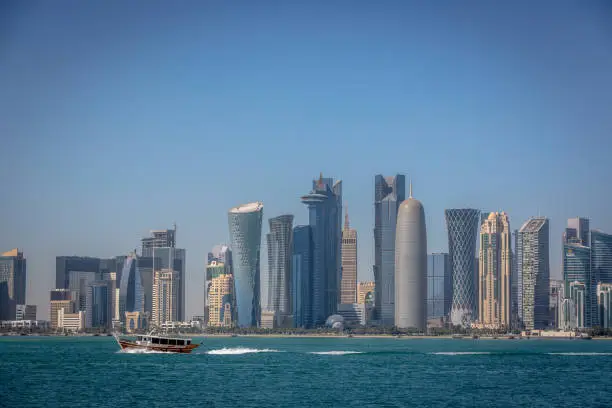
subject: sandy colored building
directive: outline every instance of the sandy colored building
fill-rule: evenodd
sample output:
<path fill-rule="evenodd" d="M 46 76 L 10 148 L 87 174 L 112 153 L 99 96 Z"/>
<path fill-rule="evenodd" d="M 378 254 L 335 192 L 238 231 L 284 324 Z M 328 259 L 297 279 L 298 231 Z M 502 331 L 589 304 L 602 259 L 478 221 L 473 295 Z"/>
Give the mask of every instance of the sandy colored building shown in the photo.
<path fill-rule="evenodd" d="M 350 228 L 349 219 L 347 210 L 346 210 L 344 227 L 342 231 L 342 245 L 341 250 L 342 272 L 340 302 L 342 304 L 354 304 L 357 300 L 357 231 Z"/>
<path fill-rule="evenodd" d="M 177 321 L 179 320 L 179 306 L 180 286 L 179 282 L 180 278 L 179 272 L 171 269 L 163 269 L 154 272 L 153 283 L 152 310 L 152 323 L 160 328 L 163 323 Z"/>
<path fill-rule="evenodd" d="M 213 260 L 213 264 L 209 267 L 216 267 L 215 270 L 219 273 L 211 275 L 208 297 L 209 308 L 208 325 L 215 327 L 231 327 L 235 323 L 233 318 L 234 310 L 234 280 L 232 274 L 224 273 L 226 270 L 223 263 L 217 263 Z"/>
<path fill-rule="evenodd" d="M 374 301 L 375 291 L 375 281 L 365 281 L 363 282 L 358 282 L 357 289 L 357 304 L 363 304 Z"/>

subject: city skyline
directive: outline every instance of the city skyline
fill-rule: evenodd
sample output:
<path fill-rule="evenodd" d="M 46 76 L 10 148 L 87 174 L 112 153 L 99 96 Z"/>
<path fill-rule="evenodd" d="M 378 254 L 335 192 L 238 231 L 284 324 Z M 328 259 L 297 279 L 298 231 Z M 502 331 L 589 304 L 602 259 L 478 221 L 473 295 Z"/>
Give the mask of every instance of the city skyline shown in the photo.
<path fill-rule="evenodd" d="M 591 227 L 612 232 L 612 215 L 606 207 L 611 195 L 606 189 L 612 165 L 606 156 L 612 149 L 608 108 L 612 103 L 612 57 L 609 53 L 609 26 L 603 6 L 533 4 L 527 11 L 519 4 L 482 4 L 474 14 L 457 4 L 447 3 L 444 12 L 432 4 L 355 4 L 349 12 L 337 4 L 288 5 L 284 7 L 211 5 L 166 10 L 150 9 L 144 14 L 136 4 L 106 5 L 113 30 L 97 22 L 98 14 L 90 3 L 75 5 L 70 16 L 51 6 L 9 8 L 6 15 L 18 17 L 6 45 L 0 80 L 4 150 L 11 153 L 0 164 L 0 181 L 13 190 L 3 198 L 0 245 L 3 251 L 18 247 L 28 259 L 27 298 L 45 318 L 47 291 L 53 287 L 53 266 L 57 255 L 86 255 L 104 258 L 128 253 L 150 229 L 177 224 L 181 230 L 178 245 L 188 250 L 186 317 L 202 313 L 202 261 L 213 244 L 229 241 L 225 211 L 234 204 L 257 199 L 265 203 L 267 214 L 295 214 L 295 226 L 308 223 L 300 199 L 306 181 L 322 171 L 345 181 L 343 199 L 351 204 L 351 224 L 360 234 L 358 249 L 359 280 L 372 280 L 373 246 L 372 175 L 403 173 L 419 179 L 419 197 L 427 204 L 428 248 L 433 252 L 448 252 L 443 216 L 444 208 L 477 208 L 508 211 L 516 226 L 538 213 L 550 218 L 551 276 L 561 278 L 561 237 L 567 217 L 590 217 Z M 474 153 L 483 145 L 503 153 L 507 166 L 498 166 L 499 156 Z M 158 30 L 170 14 L 183 24 Z M 164 163 L 164 171 L 152 173 L 158 163 Z M 262 257 L 261 271 L 267 271 L 267 257 Z"/>

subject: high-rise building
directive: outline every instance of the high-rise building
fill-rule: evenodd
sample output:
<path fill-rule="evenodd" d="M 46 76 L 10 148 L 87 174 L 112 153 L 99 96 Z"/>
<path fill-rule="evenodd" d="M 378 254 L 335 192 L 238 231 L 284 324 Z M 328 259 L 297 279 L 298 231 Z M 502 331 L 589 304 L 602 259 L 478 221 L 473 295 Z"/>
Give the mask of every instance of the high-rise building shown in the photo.
<path fill-rule="evenodd" d="M 101 279 L 100 272 L 100 259 L 98 258 L 73 256 L 58 256 L 56 259 L 56 283 L 55 287 L 59 289 L 67 289 L 76 285 L 70 283 L 70 276 L 81 276 L 81 274 L 70 274 L 73 272 L 91 273 L 94 275 L 93 280 L 97 280 Z"/>
<path fill-rule="evenodd" d="M 342 246 L 341 251 L 342 265 L 341 272 L 342 270 L 340 301 L 341 304 L 351 304 L 356 303 L 357 292 L 357 230 L 350 228 L 348 213 L 348 210 L 345 215 L 345 220 L 344 227 L 342 231 Z"/>
<path fill-rule="evenodd" d="M 592 281 L 612 284 L 612 234 L 608 234 L 594 229 L 591 233 L 591 276 Z"/>
<path fill-rule="evenodd" d="M 586 328 L 586 312 L 587 302 L 586 295 L 587 289 L 584 283 L 575 281 L 577 282 L 570 282 L 569 286 L 569 290 L 568 297 L 570 299 L 573 310 L 572 316 L 574 316 L 575 320 L 575 324 L 571 326 L 571 329 L 582 329 Z"/>
<path fill-rule="evenodd" d="M 612 328 L 612 283 L 600 283 L 597 287 L 598 308 L 599 316 L 599 324 L 601 328 L 608 329 Z"/>
<path fill-rule="evenodd" d="M 16 316 L 16 306 L 26 304 L 26 260 L 22 253 L 18 249 L 14 249 L 4 253 L 0 257 L 0 320 L 15 320 Z"/>
<path fill-rule="evenodd" d="M 422 203 L 412 197 L 412 186 L 410 186 L 409 198 L 400 204 L 397 216 L 395 262 L 395 326 L 401 328 L 415 328 L 419 330 L 427 330 L 427 308 L 426 304 L 427 284 L 427 241 L 424 209 Z"/>
<path fill-rule="evenodd" d="M 126 312 L 137 312 L 144 313 L 144 289 L 141 280 L 141 275 L 138 266 L 138 259 L 135 253 L 132 253 L 126 257 L 122 271 L 119 295 L 119 316 L 121 321 L 125 321 Z"/>
<path fill-rule="evenodd" d="M 533 217 L 523 224 L 519 231 L 518 244 L 518 266 L 521 283 L 519 305 L 519 315 L 526 330 L 545 329 L 548 325 L 549 311 L 549 282 L 550 274 L 549 251 L 549 223 L 546 217 Z"/>
<path fill-rule="evenodd" d="M 207 268 L 204 292 L 205 302 L 204 315 L 205 323 L 208 324 L 208 318 L 210 314 L 210 310 L 209 295 L 212 283 L 212 276 L 209 272 L 209 267 L 217 268 L 217 265 L 223 265 L 224 273 L 233 275 L 232 260 L 232 254 L 229 246 L 222 244 L 214 246 L 207 256 Z M 235 317 L 235 299 L 233 301 L 231 309 L 234 317 Z M 232 299 L 234 296 L 234 292 L 232 287 Z M 232 284 L 233 286 L 233 279 Z"/>
<path fill-rule="evenodd" d="M 596 282 L 591 282 L 591 270 L 590 266 L 591 256 L 591 251 L 590 247 L 584 246 L 579 243 L 583 241 L 570 241 L 563 245 L 563 270 L 564 292 L 568 297 L 570 294 L 570 284 L 576 282 L 582 283 L 585 287 L 585 305 L 583 326 L 579 327 L 593 327 L 593 317 L 596 321 L 597 308 L 596 289 Z"/>
<path fill-rule="evenodd" d="M 68 272 L 69 281 L 69 285 L 68 289 L 73 292 L 74 296 L 73 300 L 75 301 L 76 311 L 86 311 L 86 303 L 87 287 L 91 284 L 99 280 L 99 274 L 96 272 L 72 270 Z"/>
<path fill-rule="evenodd" d="M 577 244 L 584 246 L 589 246 L 589 218 L 576 217 L 568 219 L 567 223 L 567 227 L 564 232 L 563 237 L 563 243 L 566 244 L 572 243 Z"/>
<path fill-rule="evenodd" d="M 110 304 L 109 309 L 109 321 L 112 322 L 112 320 L 120 320 L 119 317 L 118 303 L 119 297 L 118 291 L 117 272 L 109 272 L 103 275 L 104 280 L 107 284 L 108 288 L 109 304 Z"/>
<path fill-rule="evenodd" d="M 260 291 L 260 254 L 263 205 L 260 201 L 246 204 L 231 208 L 228 214 L 230 239 L 231 245 L 237 313 L 237 322 L 239 327 L 258 327 L 261 318 Z"/>
<path fill-rule="evenodd" d="M 151 313 L 152 311 L 152 295 L 153 275 L 155 271 L 172 269 L 178 273 L 178 280 L 179 284 L 178 293 L 178 315 L 177 320 L 182 321 L 186 319 L 185 308 L 185 289 L 186 281 L 185 276 L 186 264 L 186 253 L 185 249 L 176 248 L 176 242 L 177 230 L 175 224 L 173 229 L 157 230 L 152 230 L 149 237 L 141 238 L 142 250 L 142 259 L 139 265 L 144 292 L 145 304 L 145 311 Z"/>
<path fill-rule="evenodd" d="M 210 283 L 208 294 L 208 325 L 216 327 L 230 327 L 234 325 L 235 308 L 234 289 L 234 279 L 228 266 L 223 263 L 212 259 L 207 268 L 207 279 Z"/>
<path fill-rule="evenodd" d="M 549 308 L 550 312 L 549 316 L 549 326 L 555 329 L 561 329 L 561 306 L 563 302 L 565 291 L 565 285 L 563 280 L 555 280 L 551 279 L 550 282 Z"/>
<path fill-rule="evenodd" d="M 375 175 L 374 196 L 375 217 L 374 238 L 374 264 L 373 268 L 375 283 L 375 314 L 380 323 L 387 326 L 393 325 L 395 321 L 394 313 L 395 309 L 394 301 L 395 291 L 395 244 L 398 206 L 405 200 L 405 175 L 398 174 L 388 178 L 381 175 Z"/>
<path fill-rule="evenodd" d="M 468 326 L 475 318 L 477 313 L 476 298 L 476 283 L 475 279 L 476 263 L 476 250 L 477 236 L 480 218 L 480 211 L 475 209 L 446 209 L 445 214 L 448 233 L 449 253 L 451 264 L 451 272 L 453 283 L 453 297 L 451 309 L 451 321 L 453 325 L 459 325 Z"/>
<path fill-rule="evenodd" d="M 322 173 L 318 180 L 313 180 L 313 187 L 310 193 L 300 198 L 308 207 L 313 246 L 312 291 L 312 319 L 315 326 L 324 324 L 328 316 L 335 314 L 337 309 L 339 293 L 339 286 L 341 274 L 341 226 L 342 204 L 342 181 L 334 182 L 334 178 L 323 178 Z"/>
<path fill-rule="evenodd" d="M 75 308 L 74 302 L 70 300 L 50 300 L 50 315 L 51 327 L 54 331 L 60 327 L 59 320 L 59 311 L 63 310 L 67 313 L 73 313 Z"/>
<path fill-rule="evenodd" d="M 168 322 L 174 322 L 178 321 L 179 313 L 179 306 L 178 302 L 180 297 L 180 273 L 172 269 L 163 269 L 154 271 L 153 292 L 152 323 L 159 327 Z"/>
<path fill-rule="evenodd" d="M 480 234 L 479 267 L 478 289 L 479 321 L 485 327 L 497 329 L 510 327 L 511 321 L 511 239 L 509 219 L 506 213 L 491 212 L 481 225 Z"/>
<path fill-rule="evenodd" d="M 435 253 L 428 255 L 427 266 L 427 319 L 441 318 L 445 319 L 449 317 L 452 301 L 452 282 L 450 258 L 447 253 Z"/>
<path fill-rule="evenodd" d="M 313 326 L 312 313 L 312 292 L 313 246 L 311 228 L 308 224 L 303 226 L 296 226 L 293 230 L 292 271 L 292 294 L 293 326 L 303 328 L 309 328 Z"/>
<path fill-rule="evenodd" d="M 517 252 L 518 230 L 515 229 L 512 234 L 513 245 L 511 259 L 512 264 L 511 279 L 511 297 L 512 301 L 511 314 L 511 325 L 512 329 L 520 327 L 518 309 L 519 288 L 521 287 L 519 281 L 518 265 L 517 256 L 518 258 Z"/>
<path fill-rule="evenodd" d="M 366 281 L 362 282 L 358 282 L 357 289 L 357 304 L 365 304 L 374 305 L 375 301 L 375 282 L 371 281 Z"/>
<path fill-rule="evenodd" d="M 267 235 L 268 265 L 268 309 L 275 312 L 275 327 L 291 327 L 293 317 L 291 293 L 292 293 L 292 270 L 291 272 L 292 263 L 293 215 L 283 215 L 269 219 L 269 225 L 270 231 Z"/>
<path fill-rule="evenodd" d="M 100 328 L 110 326 L 111 320 L 110 316 L 111 310 L 111 305 L 109 301 L 109 290 L 108 283 L 104 281 L 97 281 L 87 286 L 86 291 L 85 323 L 87 328 Z"/>

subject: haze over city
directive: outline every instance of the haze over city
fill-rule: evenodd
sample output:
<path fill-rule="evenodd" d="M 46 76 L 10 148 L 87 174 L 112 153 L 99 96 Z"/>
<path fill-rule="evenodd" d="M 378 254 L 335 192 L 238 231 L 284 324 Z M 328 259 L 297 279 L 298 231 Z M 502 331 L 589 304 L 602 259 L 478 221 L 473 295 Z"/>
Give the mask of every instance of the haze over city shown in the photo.
<path fill-rule="evenodd" d="M 551 277 L 560 277 L 561 235 L 568 217 L 589 216 L 592 227 L 612 232 L 612 216 L 609 211 L 612 140 L 612 62 L 610 5 L 602 1 L 583 4 L 484 4 L 470 8 L 449 1 L 429 5 L 388 1 L 383 7 L 368 2 L 250 3 L 233 4 L 186 2 L 175 4 L 136 1 L 128 3 L 71 4 L 69 9 L 42 3 L 0 5 L 0 131 L 4 156 L 0 163 L 0 181 L 5 187 L 0 216 L 0 252 L 18 247 L 28 259 L 27 303 L 37 304 L 41 318 L 46 318 L 49 292 L 55 282 L 55 257 L 61 255 L 108 257 L 129 253 L 151 229 L 177 228 L 177 247 L 186 248 L 187 316 L 203 313 L 205 256 L 213 245 L 228 241 L 228 209 L 255 200 L 264 202 L 264 235 L 269 217 L 293 213 L 296 225 L 307 223 L 308 214 L 299 197 L 307 193 L 320 173 L 343 181 L 343 201 L 348 207 L 351 226 L 359 232 L 358 279 L 372 281 L 374 174 L 406 174 L 425 210 L 428 252 L 447 251 L 444 208 L 470 208 L 507 212 L 513 230 L 535 214 L 549 217 Z M 262 256 L 262 276 L 266 271 L 266 256 Z"/>

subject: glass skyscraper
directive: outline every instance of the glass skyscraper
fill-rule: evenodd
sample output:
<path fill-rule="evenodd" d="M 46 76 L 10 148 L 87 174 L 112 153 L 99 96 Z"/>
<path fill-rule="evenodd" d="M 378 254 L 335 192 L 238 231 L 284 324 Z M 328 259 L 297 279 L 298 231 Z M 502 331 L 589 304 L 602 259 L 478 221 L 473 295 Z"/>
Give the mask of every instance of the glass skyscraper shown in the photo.
<path fill-rule="evenodd" d="M 568 297 L 570 293 L 570 284 L 574 282 L 578 282 L 584 285 L 585 290 L 584 297 L 585 306 L 584 311 L 584 326 L 579 327 L 592 327 L 594 324 L 593 317 L 596 322 L 596 283 L 592 286 L 591 277 L 591 270 L 590 266 L 591 254 L 590 248 L 576 243 L 566 243 L 563 247 L 563 270 L 564 292 Z"/>
<path fill-rule="evenodd" d="M 399 206 L 405 199 L 405 175 L 398 174 L 389 178 L 382 175 L 375 175 L 374 192 L 375 222 L 374 231 L 374 264 L 373 268 L 375 283 L 375 308 L 376 318 L 384 325 L 393 325 L 395 320 L 395 306 L 394 302 L 395 290 L 395 246 L 397 215 Z"/>
<path fill-rule="evenodd" d="M 269 219 L 269 225 L 270 231 L 267 235 L 268 267 L 268 310 L 274 311 L 277 321 L 275 324 L 278 327 L 290 326 L 293 317 L 292 308 L 291 292 L 292 288 L 291 279 L 292 254 L 293 220 L 293 215 L 283 215 Z"/>
<path fill-rule="evenodd" d="M 25 305 L 26 301 L 26 260 L 21 252 L 16 249 L 3 253 L 0 257 L 0 320 L 14 320 L 16 317 L 16 305 Z"/>
<path fill-rule="evenodd" d="M 134 252 L 126 257 L 122 271 L 121 282 L 120 280 L 119 303 L 120 316 L 121 321 L 125 321 L 125 312 L 144 312 L 144 291 L 141 279 L 141 274 L 138 265 L 138 258 Z"/>
<path fill-rule="evenodd" d="M 549 241 L 549 223 L 546 217 L 534 217 L 524 223 L 519 232 L 517 254 L 521 288 L 519 294 L 519 312 L 524 328 L 528 330 L 539 329 L 544 329 L 548 326 L 549 314 L 549 288 L 550 284 Z"/>
<path fill-rule="evenodd" d="M 86 301 L 86 327 L 91 328 L 106 327 L 110 325 L 111 321 L 110 313 L 111 309 L 109 289 L 107 282 L 96 282 L 87 286 Z"/>
<path fill-rule="evenodd" d="M 446 209 L 445 214 L 448 233 L 449 253 L 451 264 L 453 287 L 453 299 L 451 309 L 451 321 L 453 325 L 468 326 L 476 317 L 476 287 L 475 274 L 477 270 L 476 253 L 476 247 L 480 216 L 480 211 L 475 209 Z"/>
<path fill-rule="evenodd" d="M 444 253 L 436 253 L 428 255 L 427 268 L 427 319 L 440 318 L 447 319 L 450 312 L 452 301 L 452 283 L 450 258 L 448 254 Z"/>
<path fill-rule="evenodd" d="M 311 228 L 313 247 L 312 294 L 312 316 L 314 325 L 323 325 L 329 315 L 336 314 L 339 298 L 339 286 L 341 274 L 341 227 L 342 205 L 342 181 L 334 182 L 334 178 L 323 178 L 322 173 L 318 180 L 313 180 L 313 188 L 311 192 L 301 198 L 302 202 L 307 205 L 309 212 L 309 224 Z"/>
<path fill-rule="evenodd" d="M 596 288 L 599 283 L 608 284 L 612 284 L 612 235 L 598 230 L 591 230 L 590 235 L 591 254 L 590 269 L 591 275 L 589 280 L 592 288 Z M 599 317 L 600 313 L 595 313 L 592 324 L 600 326 Z M 597 304 L 593 302 L 591 297 L 589 306 L 592 311 L 597 308 Z"/>
<path fill-rule="evenodd" d="M 308 328 L 312 327 L 313 323 L 312 316 L 312 266 L 313 256 L 312 252 L 313 248 L 311 228 L 308 224 L 303 226 L 296 226 L 293 231 L 292 270 L 292 281 L 293 323 L 295 327 Z"/>
<path fill-rule="evenodd" d="M 230 241 L 231 246 L 237 311 L 237 322 L 239 327 L 258 327 L 261 319 L 260 290 L 260 254 L 263 206 L 260 201 L 231 208 L 228 214 Z"/>

